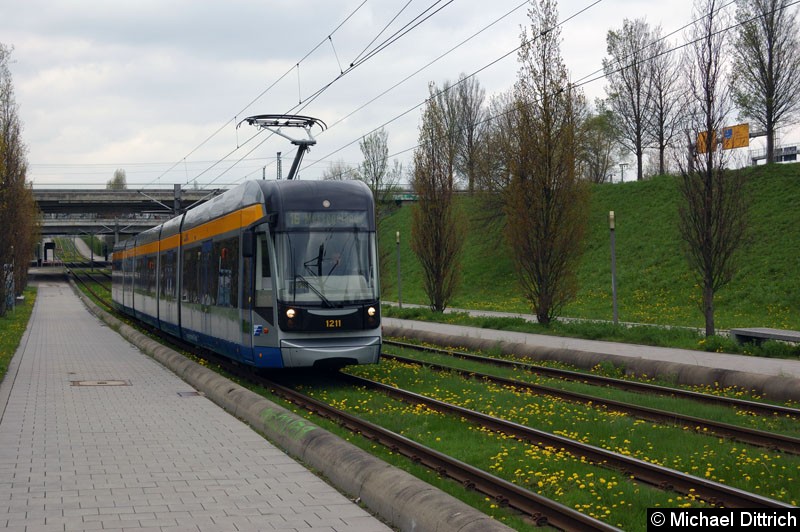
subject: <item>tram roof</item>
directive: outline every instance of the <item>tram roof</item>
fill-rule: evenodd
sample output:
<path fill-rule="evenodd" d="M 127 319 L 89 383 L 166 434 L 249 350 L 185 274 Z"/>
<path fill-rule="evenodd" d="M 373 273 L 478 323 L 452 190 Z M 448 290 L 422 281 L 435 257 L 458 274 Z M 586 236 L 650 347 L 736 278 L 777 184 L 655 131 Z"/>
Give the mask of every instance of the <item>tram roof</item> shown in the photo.
<path fill-rule="evenodd" d="M 265 202 L 268 212 L 306 211 L 327 209 L 336 210 L 361 210 L 374 211 L 374 205 L 371 191 L 364 182 L 355 180 L 341 181 L 326 180 L 314 181 L 285 180 L 287 181 L 256 181 L 260 186 L 265 198 Z"/>
<path fill-rule="evenodd" d="M 266 208 L 266 213 L 294 211 L 311 211 L 327 209 L 335 210 L 367 210 L 370 228 L 374 230 L 374 203 L 371 191 L 365 183 L 356 180 L 346 181 L 334 181 L 330 180 L 314 181 L 287 180 L 279 181 L 254 180 L 243 183 L 167 222 L 140 234 L 135 239 L 139 243 L 154 241 L 203 224 L 252 205 L 263 204 Z M 134 239 L 129 239 L 128 246 L 132 243 Z"/>

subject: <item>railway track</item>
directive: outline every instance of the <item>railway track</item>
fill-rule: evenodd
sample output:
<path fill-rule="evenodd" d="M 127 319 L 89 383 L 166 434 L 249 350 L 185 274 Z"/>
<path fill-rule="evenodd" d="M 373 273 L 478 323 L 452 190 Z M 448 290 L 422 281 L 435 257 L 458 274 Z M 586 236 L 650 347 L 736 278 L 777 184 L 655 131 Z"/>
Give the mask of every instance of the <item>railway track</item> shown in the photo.
<path fill-rule="evenodd" d="M 602 398 L 597 396 L 568 391 L 557 388 L 525 382 L 457 368 L 384 353 L 382 357 L 410 364 L 424 365 L 437 371 L 445 371 L 458 374 L 465 378 L 474 378 L 519 389 L 525 389 L 534 393 L 547 395 L 579 403 L 601 406 L 639 418 L 662 423 L 692 427 L 696 432 L 705 432 L 732 439 L 753 445 L 800 455 L 800 439 L 789 436 L 768 432 L 686 415 L 678 412 L 662 410 L 614 400 Z"/>
<path fill-rule="evenodd" d="M 103 280 L 98 279 L 98 275 L 103 275 L 97 272 L 94 274 L 88 272 L 74 267 L 71 267 L 64 265 L 69 275 L 74 279 L 79 282 L 98 299 L 102 300 L 107 308 L 111 308 L 110 303 L 106 302 L 106 298 L 110 299 L 111 289 L 111 283 L 110 278 Z M 104 293 L 103 297 L 96 293 L 90 286 L 98 286 L 103 289 Z"/>
<path fill-rule="evenodd" d="M 552 500 L 425 446 L 410 439 L 338 409 L 293 389 L 262 377 L 255 377 L 251 374 L 242 376 L 256 382 L 273 393 L 306 410 L 330 420 L 372 441 L 379 443 L 414 462 L 424 465 L 433 470 L 460 483 L 468 489 L 475 490 L 490 497 L 502 506 L 508 506 L 528 516 L 532 522 L 540 526 L 547 524 L 568 531 L 610 531 L 619 529 Z"/>
<path fill-rule="evenodd" d="M 108 278 L 107 283 L 99 281 L 94 275 L 85 271 L 65 265 L 68 275 L 78 283 L 98 301 L 104 305 L 108 311 L 113 312 L 113 307 L 111 303 L 111 293 L 110 274 L 107 274 Z M 104 289 L 104 293 L 100 294 L 93 289 L 93 285 L 98 286 Z"/>
<path fill-rule="evenodd" d="M 800 409 L 785 406 L 701 393 L 682 389 L 585 373 L 533 364 L 471 354 L 455 350 L 436 348 L 392 340 L 384 339 L 384 345 L 442 354 L 492 365 L 513 368 L 517 368 L 540 375 L 601 386 L 613 387 L 617 389 L 649 394 L 654 394 L 692 400 L 713 405 L 734 407 L 749 412 L 770 417 L 775 416 L 789 416 L 800 419 Z"/>
<path fill-rule="evenodd" d="M 749 508 L 791 508 L 792 506 L 775 500 L 644 461 L 561 436 L 511 422 L 436 399 L 364 378 L 340 373 L 338 377 L 352 384 L 378 390 L 406 402 L 422 404 L 429 408 L 448 414 L 461 417 L 500 433 L 513 436 L 518 439 L 540 447 L 550 447 L 564 450 L 576 457 L 621 471 L 626 475 L 660 488 L 673 490 L 686 495 L 692 494 L 696 497 L 718 506 Z"/>

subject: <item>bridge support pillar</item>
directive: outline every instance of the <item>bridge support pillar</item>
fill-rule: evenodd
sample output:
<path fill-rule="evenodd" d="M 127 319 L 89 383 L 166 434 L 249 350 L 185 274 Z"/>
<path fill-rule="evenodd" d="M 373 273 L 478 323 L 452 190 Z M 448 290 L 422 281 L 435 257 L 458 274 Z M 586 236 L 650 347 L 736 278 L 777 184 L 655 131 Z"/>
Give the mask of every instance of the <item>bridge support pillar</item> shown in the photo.
<path fill-rule="evenodd" d="M 173 216 L 177 216 L 180 212 L 181 204 L 181 184 L 174 184 L 174 197 Z"/>

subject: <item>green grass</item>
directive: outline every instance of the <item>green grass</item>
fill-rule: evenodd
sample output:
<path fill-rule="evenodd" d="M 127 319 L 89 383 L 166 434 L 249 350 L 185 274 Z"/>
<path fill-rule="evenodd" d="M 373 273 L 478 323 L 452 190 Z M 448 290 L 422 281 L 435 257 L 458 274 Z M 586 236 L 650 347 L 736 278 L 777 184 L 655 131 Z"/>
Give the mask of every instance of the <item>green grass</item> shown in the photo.
<path fill-rule="evenodd" d="M 674 176 L 660 176 L 647 181 L 592 187 L 590 225 L 578 274 L 579 290 L 576 299 L 563 308 L 563 316 L 603 320 L 612 320 L 610 257 L 609 210 L 616 213 L 616 253 L 619 321 L 703 328 L 704 320 L 698 305 L 700 294 L 694 274 L 689 268 L 678 232 L 678 190 Z M 722 329 L 737 327 L 770 327 L 800 330 L 800 263 L 797 259 L 796 245 L 800 238 L 797 210 L 800 199 L 800 165 L 774 165 L 742 170 L 748 174 L 747 194 L 751 201 L 748 241 L 739 254 L 739 268 L 732 282 L 718 293 L 716 299 L 716 326 Z M 478 198 L 463 197 L 458 200 L 468 232 L 462 262 L 462 284 L 449 305 L 455 308 L 531 312 L 531 308 L 519 290 L 509 250 L 500 224 L 485 221 L 490 213 Z M 381 228 L 381 243 L 395 248 L 395 231 L 401 231 L 402 297 L 404 303 L 428 304 L 422 282 L 420 266 L 410 248 L 411 206 L 405 205 L 387 217 Z M 392 286 L 382 294 L 384 299 L 397 301 L 396 255 L 392 252 L 388 267 Z"/>
<path fill-rule="evenodd" d="M 628 530 L 641 529 L 641 518 L 647 507 L 686 504 L 693 506 L 705 506 L 702 502 L 692 501 L 686 497 L 628 480 L 624 474 L 592 464 L 554 448 L 541 448 L 491 431 L 455 416 L 445 415 L 420 405 L 413 405 L 356 387 L 322 386 L 307 384 L 301 390 L 337 408 L 373 422 L 446 454 L 574 508 Z M 424 370 L 417 375 L 421 380 L 426 381 L 429 373 Z M 406 387 L 409 383 L 399 375 L 401 386 Z M 489 513 L 498 508 L 490 504 Z"/>
<path fill-rule="evenodd" d="M 35 287 L 29 286 L 24 291 L 24 300 L 18 303 L 13 310 L 8 310 L 5 316 L 0 317 L 0 381 L 6 375 L 10 362 L 19 346 L 22 337 L 27 327 L 28 322 L 32 312 L 37 292 Z"/>
<path fill-rule="evenodd" d="M 482 373 L 555 389 L 579 393 L 602 399 L 608 399 L 681 414 L 764 431 L 774 432 L 797 438 L 800 437 L 800 424 L 792 416 L 779 416 L 765 417 L 725 406 L 716 405 L 664 395 L 648 394 L 618 389 L 613 387 L 593 385 L 577 380 L 568 380 L 540 375 L 531 370 L 518 367 L 501 367 L 489 366 L 485 363 L 463 359 L 448 355 L 391 347 L 390 354 L 396 354 L 425 363 L 439 364 L 474 373 Z M 578 372 L 577 368 L 564 368 Z"/>
<path fill-rule="evenodd" d="M 477 380 L 466 380 L 459 376 L 386 360 L 381 365 L 350 368 L 353 373 L 510 421 L 678 470 L 795 504 L 800 497 L 800 491 L 795 484 L 800 468 L 800 457 L 787 454 L 770 452 L 760 448 L 695 432 L 689 427 L 673 426 L 645 421 L 620 413 L 505 386 L 490 384 Z M 380 410 L 381 424 L 392 424 L 390 411 Z M 689 416 L 697 413 L 691 401 L 682 401 Z M 339 405 L 357 411 L 364 410 L 364 403 Z M 486 470 L 508 471 L 509 465 L 498 466 L 494 464 Z M 437 442 L 446 432 L 430 429 Z M 511 471 L 525 466 L 526 460 L 518 460 Z M 613 499 L 604 502 L 607 509 L 613 505 Z M 451 439 L 461 439 L 460 435 L 452 434 Z M 535 478 L 527 478 L 523 484 L 530 483 Z M 419 406 L 406 408 L 419 411 Z M 413 439 L 426 436 L 414 434 Z M 485 451 L 478 456 L 485 458 Z"/>

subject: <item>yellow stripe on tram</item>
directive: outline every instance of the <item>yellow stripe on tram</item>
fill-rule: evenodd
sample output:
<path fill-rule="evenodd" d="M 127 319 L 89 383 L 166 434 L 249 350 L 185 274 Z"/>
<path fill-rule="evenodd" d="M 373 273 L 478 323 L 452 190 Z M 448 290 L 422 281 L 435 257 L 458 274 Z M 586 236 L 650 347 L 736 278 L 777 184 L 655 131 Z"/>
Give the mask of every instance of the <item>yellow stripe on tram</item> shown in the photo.
<path fill-rule="evenodd" d="M 199 226 L 161 240 L 141 245 L 129 250 L 124 250 L 120 252 L 121 259 L 153 254 L 178 248 L 181 243 L 185 245 L 204 240 L 246 227 L 262 218 L 264 214 L 263 204 L 255 204 L 203 224 Z"/>

